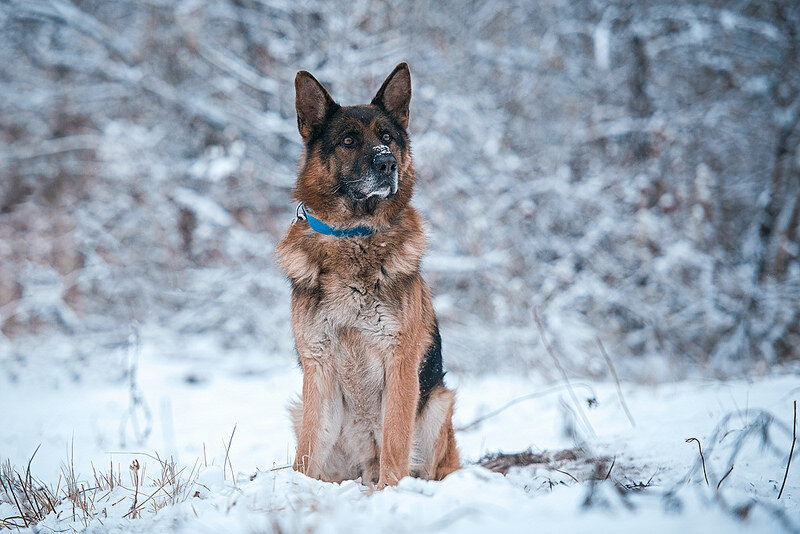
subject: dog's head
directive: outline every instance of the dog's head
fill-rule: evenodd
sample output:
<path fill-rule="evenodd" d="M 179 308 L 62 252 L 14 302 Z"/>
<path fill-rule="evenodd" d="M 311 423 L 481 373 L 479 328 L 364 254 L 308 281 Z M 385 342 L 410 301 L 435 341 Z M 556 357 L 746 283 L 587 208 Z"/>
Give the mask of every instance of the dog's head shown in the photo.
<path fill-rule="evenodd" d="M 400 63 L 384 82 L 369 105 L 341 106 L 334 102 L 328 92 L 309 72 L 299 71 L 295 79 L 297 122 L 305 147 L 295 192 L 295 196 L 325 221 L 336 226 L 372 225 L 383 226 L 409 201 L 412 193 L 414 177 L 407 131 L 411 93 L 410 73 L 406 63 Z"/>

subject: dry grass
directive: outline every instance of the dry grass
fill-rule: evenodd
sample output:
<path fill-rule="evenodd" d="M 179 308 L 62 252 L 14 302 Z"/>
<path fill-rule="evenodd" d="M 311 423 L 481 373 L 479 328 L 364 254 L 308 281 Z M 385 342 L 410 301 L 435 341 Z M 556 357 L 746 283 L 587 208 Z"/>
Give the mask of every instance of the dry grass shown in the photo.
<path fill-rule="evenodd" d="M 498 453 L 487 454 L 479 460 L 478 464 L 492 471 L 507 474 L 512 467 L 519 467 L 536 466 L 548 471 L 557 472 L 565 475 L 577 483 L 582 483 L 597 476 L 602 473 L 601 478 L 607 478 L 615 464 L 616 460 L 606 456 L 596 457 L 581 448 L 573 448 L 554 452 L 545 451 L 540 453 L 534 453 L 530 450 L 512 454 Z"/>
<path fill-rule="evenodd" d="M 0 519 L 0 527 L 13 528 L 27 527 L 38 522 L 55 509 L 57 505 L 61 502 L 56 491 L 30 476 L 30 470 L 26 470 L 24 477 L 14 469 L 9 461 L 0 463 L 0 492 L 1 500 L 14 505 L 19 513 L 16 515 Z"/>
<path fill-rule="evenodd" d="M 86 527 L 95 519 L 102 520 L 109 517 L 138 518 L 146 511 L 154 514 L 166 506 L 177 504 L 197 495 L 198 461 L 189 472 L 184 468 L 178 468 L 173 460 L 163 460 L 159 456 L 140 455 L 156 461 L 158 466 L 155 476 L 147 477 L 147 464 L 134 459 L 128 468 L 128 475 L 124 478 L 121 466 L 110 461 L 107 471 L 92 467 L 91 479 L 83 477 L 75 470 L 73 453 L 62 467 L 58 482 L 53 486 L 44 483 L 31 475 L 30 466 L 33 455 L 23 474 L 13 467 L 8 459 L 0 464 L 0 503 L 6 502 L 13 506 L 17 513 L 8 517 L 0 518 L 0 528 L 16 529 L 34 526 L 53 512 L 58 519 L 76 522 Z"/>

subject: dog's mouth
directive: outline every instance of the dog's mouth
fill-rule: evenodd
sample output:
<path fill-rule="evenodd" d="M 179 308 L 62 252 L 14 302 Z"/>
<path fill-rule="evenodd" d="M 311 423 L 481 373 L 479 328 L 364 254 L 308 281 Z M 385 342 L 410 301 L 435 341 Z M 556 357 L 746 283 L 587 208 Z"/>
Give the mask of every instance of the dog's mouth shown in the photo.
<path fill-rule="evenodd" d="M 394 192 L 389 184 L 378 188 L 366 195 L 362 193 L 358 193 L 364 199 L 369 199 L 375 197 L 382 199 L 388 198 L 394 194 Z"/>
<path fill-rule="evenodd" d="M 351 193 L 354 199 L 358 201 L 371 200 L 380 200 L 392 198 L 396 194 L 398 187 L 398 179 L 396 174 L 390 178 L 377 181 L 371 176 L 361 182 L 361 187 L 354 187 Z"/>

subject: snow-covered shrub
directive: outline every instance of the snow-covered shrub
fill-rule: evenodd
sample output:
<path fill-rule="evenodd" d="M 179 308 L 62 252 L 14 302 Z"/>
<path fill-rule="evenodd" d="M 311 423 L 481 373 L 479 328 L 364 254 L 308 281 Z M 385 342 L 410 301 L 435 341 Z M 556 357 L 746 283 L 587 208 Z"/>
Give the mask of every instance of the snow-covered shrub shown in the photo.
<path fill-rule="evenodd" d="M 300 145 L 295 125 L 292 76 L 301 67 L 314 72 L 342 104 L 365 103 L 398 60 L 410 61 L 414 85 L 411 130 L 419 181 L 416 203 L 430 223 L 431 252 L 424 265 L 437 299 L 449 366 L 467 372 L 506 368 L 527 369 L 545 357 L 530 315 L 535 306 L 571 372 L 605 373 L 594 339 L 599 338 L 637 374 L 681 373 L 695 365 L 726 374 L 797 359 L 800 342 L 800 151 L 799 4 L 785 0 L 767 4 L 743 1 L 711 6 L 686 2 L 417 2 L 409 6 L 388 2 L 117 2 L 37 0 L 0 5 L 0 327 L 0 349 L 10 354 L 32 350 L 28 337 L 58 331 L 74 339 L 96 333 L 99 348 L 125 341 L 132 321 L 202 338 L 223 349 L 291 355 L 287 288 L 272 260 L 272 248 L 292 219 L 291 191 Z"/>

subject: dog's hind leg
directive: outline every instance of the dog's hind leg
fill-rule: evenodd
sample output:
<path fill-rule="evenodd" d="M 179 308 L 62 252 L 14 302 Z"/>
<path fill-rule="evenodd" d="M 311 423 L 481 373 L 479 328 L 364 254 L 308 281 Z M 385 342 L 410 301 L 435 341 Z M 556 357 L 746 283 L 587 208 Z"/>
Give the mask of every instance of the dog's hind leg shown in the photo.
<path fill-rule="evenodd" d="M 425 479 L 440 480 L 460 467 L 460 462 L 455 443 L 452 421 L 455 393 L 441 385 L 433 389 L 425 405 L 416 418 L 414 437 L 410 465 L 410 474 Z"/>
<path fill-rule="evenodd" d="M 454 429 L 452 423 L 452 418 L 448 417 L 445 423 L 441 428 L 440 434 L 434 447 L 434 454 L 436 458 L 436 468 L 433 476 L 434 480 L 442 480 L 451 473 L 461 468 L 460 457 L 456 445 Z"/>

